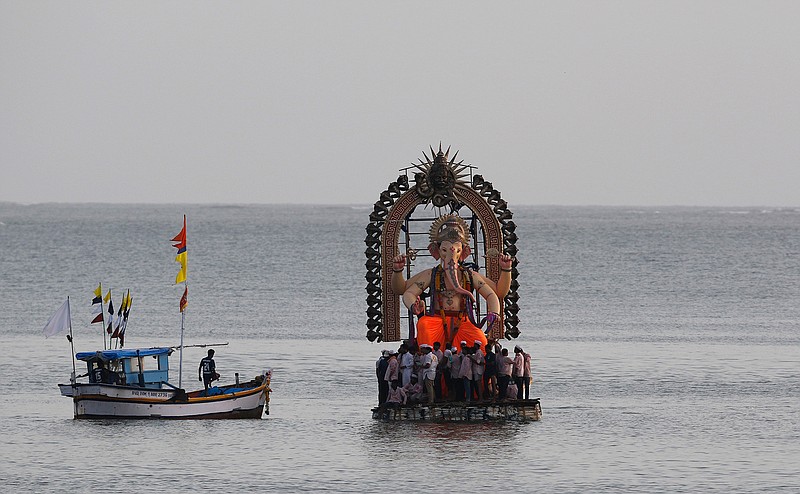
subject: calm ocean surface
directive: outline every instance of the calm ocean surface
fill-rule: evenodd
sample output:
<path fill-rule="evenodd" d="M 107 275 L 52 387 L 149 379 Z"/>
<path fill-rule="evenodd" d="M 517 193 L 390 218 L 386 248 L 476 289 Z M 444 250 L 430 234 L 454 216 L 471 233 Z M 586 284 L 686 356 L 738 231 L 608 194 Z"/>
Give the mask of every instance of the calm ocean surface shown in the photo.
<path fill-rule="evenodd" d="M 381 349 L 395 344 L 370 344 L 365 338 L 364 230 L 372 206 L 20 205 L 0 203 L 0 337 L 3 378 L 0 382 L 0 482 L 8 491 L 143 492 L 221 489 L 232 492 L 319 491 L 342 492 L 430 491 L 457 492 L 799 492 L 800 484 L 800 209 L 517 207 L 522 334 L 518 342 L 534 355 L 534 395 L 542 397 L 543 421 L 529 424 L 388 424 L 372 420 L 370 410 L 377 398 L 373 364 Z M 73 421 L 71 400 L 60 396 L 56 383 L 67 381 L 72 365 L 65 337 L 43 338 L 42 327 L 67 296 L 71 298 L 76 351 L 101 349 L 99 325 L 89 326 L 91 293 L 99 281 L 113 292 L 115 305 L 128 288 L 134 296 L 126 346 L 177 345 L 180 331 L 178 303 L 183 288 L 172 284 L 178 269 L 170 239 L 179 232 L 184 212 L 188 217 L 189 298 L 185 343 L 231 343 L 215 348 L 223 382 L 271 366 L 274 370 L 271 414 L 262 421 Z M 184 380 L 193 386 L 202 349 L 186 349 Z"/>

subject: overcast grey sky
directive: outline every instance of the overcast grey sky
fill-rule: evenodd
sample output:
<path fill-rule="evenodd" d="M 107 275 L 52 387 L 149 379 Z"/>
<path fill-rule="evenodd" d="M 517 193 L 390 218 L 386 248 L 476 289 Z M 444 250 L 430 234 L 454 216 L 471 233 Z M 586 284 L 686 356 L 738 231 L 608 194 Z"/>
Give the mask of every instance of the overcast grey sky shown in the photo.
<path fill-rule="evenodd" d="M 284 1 L 224 2 L 184 1 L 84 2 L 0 0 L 0 201 L 22 202 L 265 203 L 373 203 L 398 173 L 432 145 L 451 145 L 467 163 L 474 164 L 510 204 L 800 206 L 800 2 L 749 1 L 479 2 Z"/>

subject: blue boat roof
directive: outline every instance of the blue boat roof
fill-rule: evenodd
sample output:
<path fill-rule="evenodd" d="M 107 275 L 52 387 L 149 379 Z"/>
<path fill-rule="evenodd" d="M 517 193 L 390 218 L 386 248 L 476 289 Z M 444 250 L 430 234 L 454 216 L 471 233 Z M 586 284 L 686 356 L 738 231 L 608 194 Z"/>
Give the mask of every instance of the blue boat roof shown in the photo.
<path fill-rule="evenodd" d="M 104 360 L 113 360 L 141 356 L 147 356 L 169 354 L 173 351 L 168 347 L 153 347 L 155 348 L 137 349 L 127 349 L 109 350 L 90 352 L 82 352 L 76 353 L 76 358 L 80 360 L 86 361 L 96 357 L 100 357 Z"/>

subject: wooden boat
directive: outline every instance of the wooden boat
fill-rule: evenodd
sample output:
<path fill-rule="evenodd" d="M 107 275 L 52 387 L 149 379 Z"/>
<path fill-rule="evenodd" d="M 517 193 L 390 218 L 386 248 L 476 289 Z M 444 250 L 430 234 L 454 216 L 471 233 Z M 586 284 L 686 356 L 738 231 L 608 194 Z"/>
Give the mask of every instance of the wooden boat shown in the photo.
<path fill-rule="evenodd" d="M 80 377 L 87 377 L 89 382 L 78 382 L 74 376 L 69 384 L 59 384 L 61 394 L 73 398 L 74 418 L 169 419 L 222 419 L 261 418 L 263 414 L 269 414 L 269 401 L 271 370 L 264 370 L 249 381 L 236 383 L 188 392 L 169 383 L 169 356 L 175 349 L 170 347 L 109 350 L 76 353 L 76 359 L 86 362 L 88 372 Z"/>
<path fill-rule="evenodd" d="M 184 215 L 182 231 L 172 239 L 178 251 L 176 261 L 182 265 L 174 283 L 184 283 L 184 291 L 179 304 L 181 319 L 180 346 L 124 349 L 124 340 L 132 299 L 129 292 L 124 296 L 116 318 L 116 329 L 112 331 L 115 321 L 111 291 L 102 299 L 102 283 L 94 290 L 93 306 L 101 305 L 91 324 L 102 322 L 105 329 L 102 333 L 104 350 L 75 353 L 70 384 L 59 384 L 61 395 L 73 398 L 74 418 L 114 418 L 137 419 L 147 418 L 184 419 L 220 419 L 259 418 L 268 413 L 271 373 L 271 369 L 266 369 L 249 381 L 240 382 L 238 372 L 233 384 L 188 392 L 182 388 L 183 349 L 189 347 L 204 347 L 213 345 L 184 345 L 184 323 L 188 297 L 186 244 L 186 216 Z M 68 297 L 66 303 L 54 315 L 44 328 L 46 337 L 69 329 L 68 340 L 74 352 L 70 307 Z M 180 355 L 177 387 L 169 382 L 169 356 L 177 349 Z M 86 363 L 87 373 L 77 376 L 75 359 Z M 218 377 L 210 360 L 207 376 Z M 103 301 L 108 302 L 108 319 L 104 319 Z M 112 339 L 117 339 L 118 349 L 111 349 Z M 88 378 L 88 382 L 79 382 L 77 378 Z M 209 360 L 213 355 L 213 350 L 209 350 Z"/>

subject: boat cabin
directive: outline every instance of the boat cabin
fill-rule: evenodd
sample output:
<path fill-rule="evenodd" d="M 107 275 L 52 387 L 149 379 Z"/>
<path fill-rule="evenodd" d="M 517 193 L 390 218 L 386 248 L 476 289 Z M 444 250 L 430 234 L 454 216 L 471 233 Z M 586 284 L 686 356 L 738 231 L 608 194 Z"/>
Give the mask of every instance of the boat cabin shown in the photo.
<path fill-rule="evenodd" d="M 76 359 L 87 362 L 87 370 L 90 383 L 114 384 L 159 389 L 168 381 L 169 367 L 168 358 L 174 349 L 164 347 L 157 348 L 108 350 L 92 352 L 81 352 L 76 354 Z"/>

